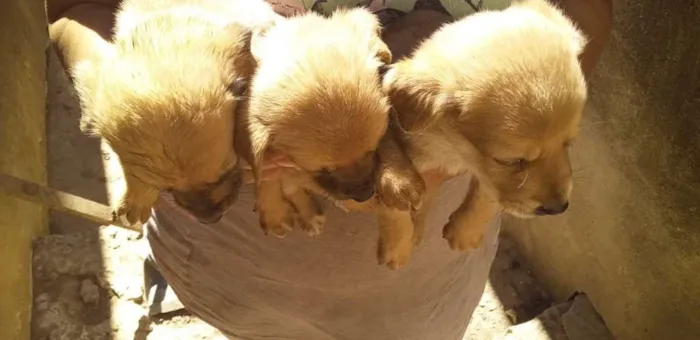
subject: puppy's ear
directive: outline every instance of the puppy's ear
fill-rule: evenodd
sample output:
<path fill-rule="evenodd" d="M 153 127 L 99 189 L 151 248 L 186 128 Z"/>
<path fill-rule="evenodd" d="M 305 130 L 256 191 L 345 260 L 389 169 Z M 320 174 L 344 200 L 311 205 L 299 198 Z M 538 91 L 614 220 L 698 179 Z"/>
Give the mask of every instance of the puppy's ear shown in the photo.
<path fill-rule="evenodd" d="M 78 95 L 81 108 L 80 129 L 84 134 L 94 136 L 99 135 L 96 119 L 99 119 L 95 114 L 95 96 L 99 93 L 98 88 L 98 70 L 97 65 L 90 61 L 80 61 L 70 72 Z"/>
<path fill-rule="evenodd" d="M 357 7 L 349 10 L 344 9 L 336 11 L 332 16 L 341 18 L 357 29 L 366 32 L 368 39 L 370 39 L 372 47 L 377 57 L 382 63 L 387 64 L 391 63 L 392 59 L 392 54 L 388 46 L 381 40 L 382 30 L 381 24 L 376 16 L 365 8 L 361 7 Z"/>
<path fill-rule="evenodd" d="M 441 89 L 437 81 L 419 74 L 411 74 L 406 71 L 407 65 L 398 62 L 389 68 L 383 79 L 383 88 L 389 97 L 391 104 L 395 111 L 399 126 L 404 130 L 410 132 L 420 131 L 428 128 L 448 114 L 458 110 L 458 106 L 454 102 L 450 94 Z"/>
<path fill-rule="evenodd" d="M 259 187 L 262 180 L 262 172 L 264 164 L 265 153 L 269 147 L 270 141 L 270 134 L 264 129 L 252 126 L 251 133 L 251 153 L 252 155 L 251 166 L 253 173 L 256 187 Z"/>
<path fill-rule="evenodd" d="M 261 26 L 253 29 L 250 41 L 250 50 L 252 55 L 255 60 L 259 62 L 262 57 L 267 51 L 269 47 L 270 43 L 265 39 L 272 28 L 276 27 L 276 23 L 271 22 L 267 25 Z"/>
<path fill-rule="evenodd" d="M 257 63 L 252 53 L 252 47 L 253 31 L 235 23 L 231 23 L 225 27 L 218 40 L 212 46 L 217 54 L 224 54 L 233 67 L 228 73 L 234 74 L 239 78 L 250 79 L 254 73 Z M 230 91 L 233 89 L 241 89 L 245 87 L 236 87 L 242 84 L 236 84 L 240 79 L 231 79 L 231 83 L 229 87 L 229 91 L 239 96 L 240 92 Z"/>
<path fill-rule="evenodd" d="M 374 44 L 377 58 L 385 65 L 391 64 L 393 56 L 388 46 L 379 38 L 377 38 Z"/>
<path fill-rule="evenodd" d="M 560 6 L 549 0 L 514 0 L 511 5 L 513 7 L 524 7 L 536 12 L 544 16 L 561 27 L 563 33 L 567 35 L 570 40 L 570 45 L 573 52 L 578 56 L 580 56 L 589 40 L 563 12 Z"/>
<path fill-rule="evenodd" d="M 363 7 L 355 7 L 350 9 L 343 8 L 335 11 L 332 16 L 334 18 L 339 18 L 353 24 L 356 29 L 367 29 L 376 34 L 381 34 L 381 25 L 377 17 L 367 9 Z"/>
<path fill-rule="evenodd" d="M 586 45 L 588 44 L 588 39 L 579 29 L 572 25 L 571 25 L 568 32 L 570 35 L 570 45 L 575 54 L 580 57 L 584 50 Z M 570 19 L 564 18 L 568 21 Z"/>
<path fill-rule="evenodd" d="M 241 104 L 242 111 L 235 115 L 236 119 L 234 126 L 234 150 L 236 154 L 245 159 L 251 167 L 256 186 L 260 185 L 262 178 L 263 161 L 267 150 L 271 142 L 271 135 L 264 125 L 259 122 L 254 120 L 247 114 L 239 114 L 247 112 L 248 101 L 242 101 Z"/>

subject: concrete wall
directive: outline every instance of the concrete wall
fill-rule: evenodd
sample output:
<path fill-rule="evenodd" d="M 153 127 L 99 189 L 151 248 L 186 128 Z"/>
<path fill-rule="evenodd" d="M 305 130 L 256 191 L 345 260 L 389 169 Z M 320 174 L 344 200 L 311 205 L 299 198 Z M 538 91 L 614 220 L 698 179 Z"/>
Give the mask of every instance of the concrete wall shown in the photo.
<path fill-rule="evenodd" d="M 45 141 L 46 95 L 46 59 L 47 33 L 44 0 L 4 0 L 0 15 L 0 171 L 40 183 L 46 183 L 46 145 Z M 30 282 L 31 242 L 34 237 L 47 231 L 47 214 L 43 207 L 0 194 L 0 339 L 17 340 L 29 339 L 30 331 L 29 323 L 31 306 L 31 286 Z"/>
<path fill-rule="evenodd" d="M 522 222 L 508 219 L 504 228 L 517 242 L 536 272 L 559 298 L 565 298 L 573 289 L 587 292 L 617 338 L 625 340 L 660 339 L 700 339 L 700 23 L 700 2 L 692 0 L 661 1 L 651 0 L 615 0 L 615 32 L 609 48 L 591 82 L 591 104 L 584 121 L 581 136 L 572 150 L 575 184 L 571 210 L 565 216 Z"/>

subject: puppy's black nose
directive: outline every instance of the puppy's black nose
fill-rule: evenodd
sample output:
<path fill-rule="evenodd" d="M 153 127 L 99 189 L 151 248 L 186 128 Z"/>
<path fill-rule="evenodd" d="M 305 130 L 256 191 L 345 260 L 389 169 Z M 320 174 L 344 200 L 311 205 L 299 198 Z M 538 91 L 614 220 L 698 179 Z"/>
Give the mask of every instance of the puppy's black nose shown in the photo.
<path fill-rule="evenodd" d="M 544 204 L 537 208 L 536 213 L 538 215 L 557 215 L 563 213 L 568 209 L 569 203 L 568 201 L 567 201 L 563 203 L 549 204 Z"/>
<path fill-rule="evenodd" d="M 358 202 L 364 202 L 368 200 L 374 196 L 375 191 L 373 187 L 366 189 L 360 191 L 354 192 L 348 195 L 350 198 Z"/>

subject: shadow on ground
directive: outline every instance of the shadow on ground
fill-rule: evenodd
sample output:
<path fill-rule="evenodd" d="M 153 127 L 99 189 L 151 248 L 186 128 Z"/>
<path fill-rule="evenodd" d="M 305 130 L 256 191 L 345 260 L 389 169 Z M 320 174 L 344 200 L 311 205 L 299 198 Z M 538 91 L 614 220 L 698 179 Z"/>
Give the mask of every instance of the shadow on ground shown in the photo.
<path fill-rule="evenodd" d="M 33 285 L 34 301 L 32 321 L 32 340 L 69 340 L 224 339 L 219 332 L 196 318 L 186 315 L 168 315 L 160 319 L 150 319 L 143 298 L 144 269 L 143 265 L 148 249 L 146 241 L 138 233 L 113 226 L 101 227 L 97 224 L 68 215 L 52 212 L 50 216 L 51 235 L 39 238 L 34 243 L 33 272 Z M 54 52 L 50 49 L 48 61 L 48 96 L 49 102 L 47 124 L 49 163 L 49 182 L 51 186 L 107 205 L 124 190 L 123 177 L 118 162 L 107 146 L 100 143 L 99 139 L 86 137 L 79 129 L 80 108 L 75 92 Z"/>
<path fill-rule="evenodd" d="M 488 339 L 514 340 L 614 340 L 607 326 L 585 293 L 576 292 L 565 301 L 555 304 L 551 296 L 536 279 L 533 274 L 523 262 L 523 258 L 514 242 L 506 236 L 501 235 L 499 249 L 491 270 L 489 282 L 481 303 L 472 321 L 478 320 L 481 308 L 493 308 L 499 303 L 504 316 L 491 319 L 503 323 L 504 318 L 508 323 L 504 332 L 500 326 L 500 332 L 492 334 Z M 484 332 L 475 332 L 464 340 L 479 340 Z M 472 323 L 469 330 L 474 331 Z"/>
<path fill-rule="evenodd" d="M 33 285 L 34 301 L 32 323 L 32 339 L 111 339 L 110 300 L 111 289 L 106 279 L 106 270 L 97 224 L 75 217 L 52 211 L 49 216 L 51 234 L 35 240 L 33 262 Z M 108 204 L 107 178 L 103 169 L 103 154 L 99 139 L 88 138 L 81 133 L 78 127 L 80 111 L 73 89 L 52 49 L 48 49 L 48 68 L 47 72 L 48 92 L 47 122 L 48 158 L 48 183 L 54 188 L 84 197 L 104 204 Z M 102 328 L 96 332 L 85 332 L 88 326 Z"/>

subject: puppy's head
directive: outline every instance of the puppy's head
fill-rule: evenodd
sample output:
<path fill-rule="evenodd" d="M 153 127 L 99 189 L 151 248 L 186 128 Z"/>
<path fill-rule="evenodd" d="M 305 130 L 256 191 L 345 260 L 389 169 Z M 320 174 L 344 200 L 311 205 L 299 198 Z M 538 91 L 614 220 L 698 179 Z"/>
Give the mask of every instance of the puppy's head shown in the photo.
<path fill-rule="evenodd" d="M 518 2 L 506 11 L 480 13 L 444 27 L 417 49 L 411 58 L 400 62 L 386 74 L 385 85 L 398 115 L 399 124 L 410 133 L 430 129 L 446 132 L 454 148 L 460 152 L 478 178 L 508 212 L 521 217 L 557 214 L 566 210 L 572 185 L 571 171 L 567 148 L 576 135 L 586 97 L 586 85 L 577 59 L 585 43 L 584 38 L 560 12 L 543 0 L 528 0 Z"/>
<path fill-rule="evenodd" d="M 336 12 L 331 17 L 325 18 L 315 14 L 309 14 L 284 21 L 253 38 L 252 48 L 259 65 L 251 90 L 249 116 L 254 158 L 254 169 L 260 169 L 262 158 L 268 149 L 286 154 L 301 168 L 313 176 L 318 184 L 335 198 L 365 201 L 373 196 L 378 165 L 376 149 L 387 127 L 389 106 L 387 99 L 381 88 L 381 71 L 391 59 L 391 54 L 380 38 L 380 27 L 376 18 L 363 8 Z"/>
<path fill-rule="evenodd" d="M 83 110 L 81 128 L 85 132 L 104 138 L 119 157 L 129 186 L 142 186 L 152 191 L 171 190 L 177 203 L 203 222 L 215 222 L 236 197 L 241 181 L 236 166 L 238 159 L 233 150 L 234 114 L 245 88 L 245 81 L 251 77 L 255 63 L 249 52 L 250 33 L 238 26 L 218 27 L 189 18 L 182 23 L 165 17 L 160 20 L 155 19 L 133 29 L 130 35 L 115 42 L 115 54 L 98 62 L 82 64 L 73 71 Z"/>

